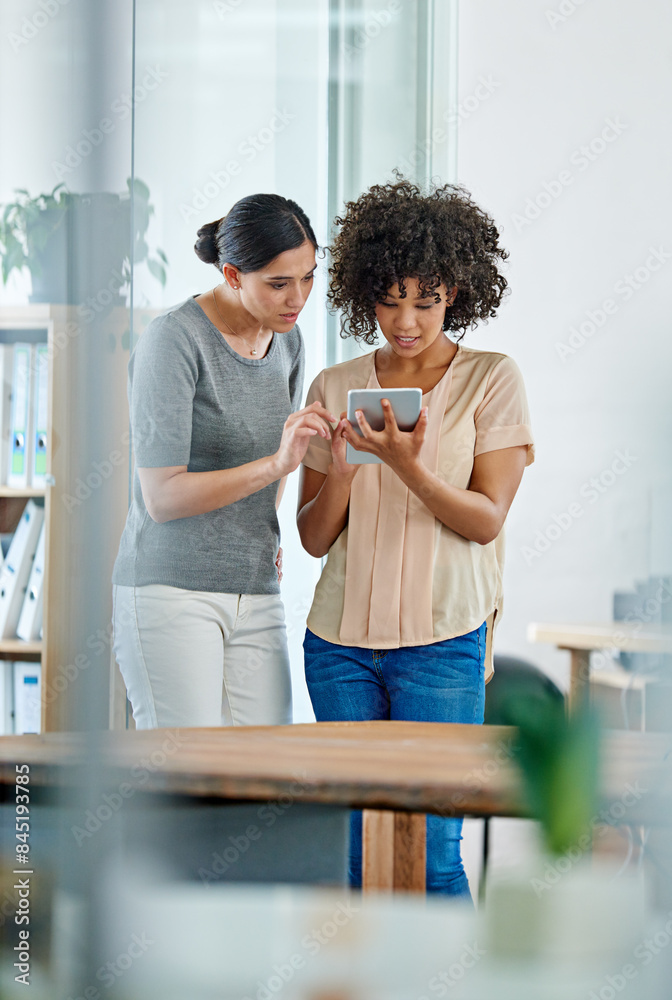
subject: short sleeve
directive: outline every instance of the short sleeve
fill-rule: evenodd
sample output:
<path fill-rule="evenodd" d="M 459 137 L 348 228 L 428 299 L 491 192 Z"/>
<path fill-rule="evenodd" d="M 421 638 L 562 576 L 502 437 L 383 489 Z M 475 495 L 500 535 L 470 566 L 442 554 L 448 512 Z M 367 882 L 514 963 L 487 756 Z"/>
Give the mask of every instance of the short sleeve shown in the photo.
<path fill-rule="evenodd" d="M 492 451 L 518 446 L 527 446 L 526 466 L 534 462 L 534 443 L 531 431 L 529 411 L 525 389 L 521 373 L 514 361 L 508 357 L 503 357 L 491 370 L 484 397 L 475 412 L 476 438 L 474 456 Z"/>
<path fill-rule="evenodd" d="M 193 344 L 186 330 L 176 323 L 172 325 L 162 317 L 162 321 L 151 324 L 139 340 L 132 357 L 129 369 L 130 380 L 129 395 L 133 447 L 137 466 L 151 468 L 189 465 L 191 450 L 193 404 L 198 376 L 198 365 Z"/>
<path fill-rule="evenodd" d="M 292 412 L 296 412 L 300 408 L 303 388 L 305 369 L 305 353 L 303 340 L 299 329 L 297 325 L 298 337 L 298 350 L 293 362 L 289 377 L 289 388 Z"/>
<path fill-rule="evenodd" d="M 310 440 L 307 451 L 302 464 L 307 467 L 322 474 L 326 475 L 332 462 L 331 447 L 330 441 L 315 434 Z M 307 406 L 316 401 L 325 406 L 324 377 L 324 370 L 313 382 L 308 392 L 305 405 Z"/>

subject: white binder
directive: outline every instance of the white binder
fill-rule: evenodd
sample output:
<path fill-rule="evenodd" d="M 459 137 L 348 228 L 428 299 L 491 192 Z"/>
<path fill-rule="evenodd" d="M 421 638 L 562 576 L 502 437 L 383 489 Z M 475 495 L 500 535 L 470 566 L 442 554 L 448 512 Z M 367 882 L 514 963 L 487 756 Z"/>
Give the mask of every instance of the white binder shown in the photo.
<path fill-rule="evenodd" d="M 13 363 L 13 344 L 1 344 L 0 349 L 0 483 L 6 484 L 8 473 L 10 451 L 9 446 L 11 435 L 11 410 Z"/>
<path fill-rule="evenodd" d="M 30 459 L 30 485 L 40 488 L 46 485 L 47 438 L 48 410 L 47 400 L 48 390 L 48 349 L 46 344 L 39 344 L 34 347 L 32 357 L 31 404 L 32 412 L 31 429 L 32 445 Z"/>
<path fill-rule="evenodd" d="M 0 638 L 12 638 L 16 636 L 16 631 L 24 597 L 31 571 L 33 558 L 44 519 L 44 508 L 37 505 L 34 500 L 29 500 L 25 508 L 13 537 L 0 573 Z"/>
<path fill-rule="evenodd" d="M 14 706 L 13 683 L 13 675 L 14 665 L 12 661 L 0 660 L 0 735 L 11 735 L 14 731 Z"/>
<path fill-rule="evenodd" d="M 16 734 L 37 733 L 41 732 L 41 663 L 18 661 L 14 663 L 14 728 Z"/>
<path fill-rule="evenodd" d="M 38 639 L 42 627 L 43 605 L 43 593 L 45 550 L 45 526 L 43 521 L 39 536 L 25 595 L 23 601 L 17 629 L 18 638 L 28 641 Z"/>
<path fill-rule="evenodd" d="M 24 488 L 28 486 L 31 445 L 30 420 L 31 416 L 30 399 L 31 367 L 31 345 L 23 343 L 15 343 L 13 353 L 13 366 L 9 453 L 7 480 L 7 485 L 14 488 Z"/>

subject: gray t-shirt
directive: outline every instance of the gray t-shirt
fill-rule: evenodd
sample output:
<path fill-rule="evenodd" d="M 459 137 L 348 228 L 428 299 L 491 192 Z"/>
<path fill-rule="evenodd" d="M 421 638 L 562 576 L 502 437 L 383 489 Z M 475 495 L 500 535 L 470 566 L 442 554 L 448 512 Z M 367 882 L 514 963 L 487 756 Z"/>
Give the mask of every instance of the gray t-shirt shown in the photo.
<path fill-rule="evenodd" d="M 300 406 L 304 368 L 303 342 L 297 325 L 288 333 L 275 334 L 264 358 L 243 358 L 234 352 L 193 298 L 153 321 L 141 337 L 130 359 L 128 390 L 136 467 L 187 466 L 189 473 L 233 468 L 277 452 L 286 418 Z M 132 586 L 158 583 L 192 590 L 229 593 L 270 594 L 279 592 L 275 560 L 280 540 L 276 511 L 277 482 L 234 503 L 205 514 L 157 523 L 147 513 L 136 469 L 133 482 L 133 496 L 112 577 L 114 584 Z"/>

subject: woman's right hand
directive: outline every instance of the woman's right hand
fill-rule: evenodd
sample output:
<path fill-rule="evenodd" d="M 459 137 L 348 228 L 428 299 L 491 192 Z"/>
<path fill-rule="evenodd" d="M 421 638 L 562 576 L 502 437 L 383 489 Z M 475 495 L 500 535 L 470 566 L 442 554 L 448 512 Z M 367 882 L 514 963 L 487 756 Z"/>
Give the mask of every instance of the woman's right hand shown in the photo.
<path fill-rule="evenodd" d="M 279 448 L 275 455 L 279 471 L 278 478 L 281 478 L 297 469 L 304 457 L 311 437 L 318 434 L 328 440 L 332 438 L 330 424 L 337 423 L 337 418 L 327 410 L 319 402 L 315 402 L 290 415 L 285 422 Z"/>

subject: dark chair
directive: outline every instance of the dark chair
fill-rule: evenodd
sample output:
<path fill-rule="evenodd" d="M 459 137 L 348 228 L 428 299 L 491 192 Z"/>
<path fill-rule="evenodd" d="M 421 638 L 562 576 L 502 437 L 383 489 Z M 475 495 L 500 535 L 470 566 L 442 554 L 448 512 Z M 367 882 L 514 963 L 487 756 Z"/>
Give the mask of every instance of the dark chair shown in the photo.
<path fill-rule="evenodd" d="M 485 723 L 491 725 L 507 725 L 509 720 L 505 710 L 506 703 L 519 694 L 528 698 L 538 699 L 540 703 L 548 701 L 564 701 L 564 694 L 551 678 L 535 665 L 519 658 L 508 656 L 494 655 L 494 675 L 485 690 Z M 479 885 L 479 899 L 484 899 L 487 867 L 490 843 L 489 817 L 485 817 L 484 821 L 481 877 Z"/>

